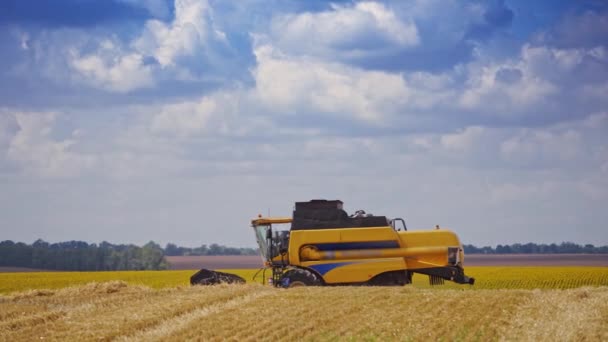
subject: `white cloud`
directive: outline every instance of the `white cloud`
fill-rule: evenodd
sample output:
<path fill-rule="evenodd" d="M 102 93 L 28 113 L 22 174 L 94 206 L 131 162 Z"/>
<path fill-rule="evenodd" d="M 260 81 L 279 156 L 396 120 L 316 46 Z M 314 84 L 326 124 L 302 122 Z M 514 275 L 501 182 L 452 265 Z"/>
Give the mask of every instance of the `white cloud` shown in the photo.
<path fill-rule="evenodd" d="M 398 18 L 393 11 L 381 3 L 375 2 L 359 2 L 352 5 L 333 5 L 331 10 L 323 12 L 313 13 L 308 12 L 297 14 L 278 16 L 272 21 L 271 34 L 278 46 L 285 50 L 297 53 L 329 56 L 338 54 L 344 57 L 358 57 L 375 54 L 387 49 L 404 48 L 410 47 L 420 44 L 420 39 L 416 26 L 413 21 Z"/>
<path fill-rule="evenodd" d="M 487 62 L 483 63 L 473 62 L 467 66 L 465 88 L 459 96 L 458 103 L 464 110 L 472 110 L 492 116 L 505 117 L 515 117 L 541 115 L 548 116 L 552 114 L 556 116 L 563 111 L 568 109 L 577 110 L 575 103 L 589 109 L 607 100 L 602 91 L 606 86 L 602 79 L 608 76 L 607 68 L 599 67 L 608 60 L 603 48 L 581 49 L 562 49 L 545 46 L 534 46 L 527 44 L 522 47 L 519 57 L 498 63 Z M 559 103 L 568 103 L 567 108 Z"/>
<path fill-rule="evenodd" d="M 94 86 L 111 91 L 118 92 L 128 92 L 135 89 L 151 87 L 155 84 L 152 68 L 144 63 L 142 55 L 135 53 L 126 55 L 116 55 L 112 58 L 104 58 L 99 55 L 94 55 L 80 56 L 74 53 L 71 63 L 71 67 L 80 74 L 84 81 Z"/>
<path fill-rule="evenodd" d="M 175 0 L 175 19 L 169 24 L 156 20 L 147 21 L 144 31 L 140 37 L 133 42 L 133 47 L 142 54 L 153 56 L 159 62 L 162 67 L 174 66 L 178 57 L 183 56 L 192 56 L 198 51 L 202 50 L 209 39 L 221 40 L 224 36 L 222 32 L 214 28 L 211 18 L 211 8 L 206 0 Z"/>
<path fill-rule="evenodd" d="M 386 117 L 394 115 L 396 110 L 408 101 L 409 91 L 404 79 L 399 75 L 382 72 L 365 71 L 332 63 L 328 63 L 306 58 L 295 58 L 283 55 L 267 44 L 255 48 L 258 64 L 253 72 L 256 83 L 255 92 L 262 102 L 274 111 L 289 114 L 301 111 L 327 114 L 336 116 L 351 117 L 372 123 L 381 124 Z"/>
<path fill-rule="evenodd" d="M 477 126 L 466 127 L 466 128 L 460 132 L 441 136 L 440 141 L 442 146 L 449 150 L 460 151 L 467 151 L 474 147 L 476 143 L 479 143 L 479 140 L 484 132 L 484 128 Z"/>
<path fill-rule="evenodd" d="M 98 88 L 120 93 L 129 92 L 137 89 L 153 87 L 162 76 L 161 72 L 169 73 L 171 78 L 183 80 L 190 80 L 197 79 L 185 67 L 179 65 L 178 60 L 183 57 L 197 57 L 197 63 L 202 63 L 205 58 L 206 47 L 211 41 L 225 43 L 225 34 L 215 27 L 212 20 L 212 11 L 207 1 L 199 0 L 175 0 L 175 19 L 168 24 L 160 20 L 152 19 L 147 21 L 141 34 L 126 45 L 114 37 L 100 39 L 97 44 L 97 49 L 90 53 L 80 53 L 81 48 L 71 48 L 69 55 L 69 65 L 77 74 L 76 79 Z M 155 8 L 156 4 L 152 1 L 149 5 Z"/>
<path fill-rule="evenodd" d="M 542 104 L 548 96 L 557 93 L 557 87 L 545 79 L 531 72 L 526 66 L 526 62 L 523 60 L 518 63 L 512 63 L 494 65 L 474 66 L 468 73 L 467 87 L 460 97 L 460 104 L 463 108 L 472 109 L 490 107 L 494 109 L 490 115 L 517 115 L 520 110 Z M 520 76 L 509 79 L 505 77 L 499 77 L 507 70 L 512 70 L 514 74 Z"/>
<path fill-rule="evenodd" d="M 589 93 L 597 94 L 596 101 L 605 102 L 605 97 L 601 97 L 601 86 L 585 84 L 585 78 L 594 77 L 581 75 L 581 67 L 588 58 L 599 58 L 604 55 L 598 50 L 567 50 L 545 47 L 523 46 L 518 56 L 502 62 L 477 61 L 440 73 L 418 72 L 404 73 L 374 72 L 315 57 L 296 55 L 270 43 L 263 37 L 256 37 L 255 51 L 258 66 L 252 71 L 256 82 L 255 91 L 263 103 L 272 110 L 288 113 L 314 112 L 345 118 L 350 116 L 364 121 L 407 128 L 429 127 L 429 123 L 437 121 L 440 126 L 448 113 L 472 112 L 485 116 L 522 122 L 540 115 L 550 122 L 550 115 L 558 119 L 567 108 L 559 105 L 564 96 L 584 93 L 587 86 L 580 87 L 580 83 L 588 85 Z M 471 120 L 467 125 L 476 126 L 478 122 Z M 577 95 L 572 101 L 577 101 L 584 98 Z"/>
<path fill-rule="evenodd" d="M 204 97 L 201 101 L 195 102 L 187 102 L 168 105 L 164 106 L 159 114 L 155 115 L 151 124 L 151 129 L 153 133 L 170 133 L 179 136 L 186 136 L 201 133 L 205 128 L 211 117 L 217 109 L 218 106 L 214 99 L 209 97 Z"/>
<path fill-rule="evenodd" d="M 81 172 L 94 166 L 96 161 L 95 156 L 81 154 L 73 150 L 76 140 L 71 137 L 66 139 L 56 140 L 52 136 L 53 125 L 57 118 L 58 114 L 50 112 L 39 113 L 25 112 L 13 112 L 18 126 L 18 130 L 10 141 L 7 152 L 8 158 L 23 167 L 26 171 L 42 177 L 77 177 Z"/>
<path fill-rule="evenodd" d="M 603 127 L 604 127 L 608 128 L 608 112 L 599 112 L 591 115 L 586 118 L 583 122 L 584 126 L 594 129 L 599 129 Z"/>
<path fill-rule="evenodd" d="M 17 122 L 15 116 L 9 111 L 4 109 L 0 109 L 0 148 L 7 147 L 15 133 L 17 129 Z M 4 148 L 0 151 L 4 152 Z"/>
<path fill-rule="evenodd" d="M 518 133 L 501 144 L 501 153 L 504 158 L 511 162 L 537 163 L 540 162 L 550 165 L 552 161 L 570 161 L 576 158 L 581 151 L 582 136 L 579 131 L 570 129 L 568 130 L 555 132 L 548 129 L 523 129 Z"/>
<path fill-rule="evenodd" d="M 9 191 L 0 193 L 2 203 L 9 203 L 13 192 L 23 197 L 15 206 L 27 211 L 38 200 L 38 214 L 52 201 L 28 195 L 52 184 L 62 183 L 49 196 L 73 212 L 84 213 L 78 220 L 62 215 L 67 209 L 50 218 L 48 226 L 73 228 L 87 221 L 99 234 L 94 239 L 106 239 L 104 225 L 114 227 L 116 239 L 137 240 L 145 226 L 147 240 L 199 235 L 200 207 L 208 207 L 210 225 L 194 243 L 207 242 L 210 235 L 219 242 L 233 243 L 237 227 L 248 220 L 250 212 L 271 207 L 275 213 L 289 213 L 292 201 L 320 197 L 345 199 L 350 209 L 375 206 L 374 214 L 404 215 L 418 228 L 440 224 L 455 228 L 467 242 L 501 243 L 534 238 L 570 239 L 569 230 L 552 236 L 552 228 L 563 219 L 586 229 L 586 240 L 606 233 L 587 224 L 608 219 L 598 205 L 607 197 L 608 161 L 606 98 L 606 49 L 602 47 L 577 48 L 525 45 L 516 55 L 504 60 L 478 54 L 472 62 L 440 71 L 371 71 L 348 61 L 355 56 L 428 48 L 416 10 L 427 5 L 434 9 L 463 7 L 456 1 L 395 2 L 392 7 L 369 2 L 335 6 L 329 11 L 276 16 L 270 34 L 257 26 L 252 50 L 256 64 L 251 66 L 251 82 L 212 91 L 200 84 L 171 99 L 151 97 L 146 93 L 84 101 L 87 113 L 56 100 L 58 113 L 11 110 L 0 113 L 0 181 Z M 84 30 L 72 43 L 58 46 L 73 46 L 68 65 L 76 81 L 118 93 L 164 84 L 160 80 L 197 79 L 188 67 L 202 62 L 202 73 L 212 71 L 206 60 L 224 41 L 208 2 L 177 1 L 174 21 L 148 21 L 142 31 L 128 38 L 87 36 Z M 435 46 L 461 40 L 469 24 L 484 15 L 483 5 L 466 5 L 467 20 L 437 23 Z M 49 51 L 37 49 L 41 38 L 34 34 L 27 39 L 27 49 L 39 62 L 47 59 Z M 165 88 L 153 93 L 179 93 L 181 89 Z M 75 196 L 56 199 L 65 189 Z M 90 188 L 96 188 L 100 196 L 90 196 Z M 65 32 L 56 32 L 58 44 Z M 13 214 L 5 207 L 1 217 Z M 250 236 L 238 241 L 250 245 Z M 246 208 L 233 216 L 235 207 Z M 16 35 L 15 48 L 23 41 Z M 64 76 L 63 68 L 52 71 Z"/>

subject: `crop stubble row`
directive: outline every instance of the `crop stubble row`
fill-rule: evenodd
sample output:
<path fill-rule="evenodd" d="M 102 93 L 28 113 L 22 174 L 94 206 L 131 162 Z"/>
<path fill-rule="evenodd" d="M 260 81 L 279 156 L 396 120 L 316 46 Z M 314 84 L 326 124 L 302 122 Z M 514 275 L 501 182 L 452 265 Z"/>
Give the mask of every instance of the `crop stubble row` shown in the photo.
<path fill-rule="evenodd" d="M 181 287 L 157 290 L 118 282 L 108 282 L 50 291 L 37 290 L 0 297 L 0 340 L 14 341 L 39 339 L 52 340 L 191 340 L 330 340 L 341 339 L 414 340 L 433 339 L 490 340 L 502 339 L 515 340 L 608 340 L 608 288 L 604 287 L 557 290 L 488 290 L 470 291 L 452 290 L 438 291 L 408 287 L 387 288 L 377 287 L 347 287 L 278 289 L 257 285 L 224 285 L 209 287 Z"/>

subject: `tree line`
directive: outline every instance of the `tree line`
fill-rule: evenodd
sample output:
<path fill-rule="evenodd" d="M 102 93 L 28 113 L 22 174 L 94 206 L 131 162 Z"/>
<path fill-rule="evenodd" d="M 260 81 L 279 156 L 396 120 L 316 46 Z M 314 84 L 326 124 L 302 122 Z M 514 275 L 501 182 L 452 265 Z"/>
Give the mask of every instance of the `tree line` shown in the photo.
<path fill-rule="evenodd" d="M 188 247 L 180 247 L 172 243 L 168 243 L 164 250 L 165 255 L 170 256 L 199 256 L 222 255 L 258 255 L 259 253 L 257 248 L 244 248 L 228 247 L 214 243 L 210 245 L 204 244 L 199 247 L 190 248 Z"/>
<path fill-rule="evenodd" d="M 53 270 L 82 271 L 142 270 L 163 270 L 169 268 L 165 256 L 199 256 L 222 255 L 258 255 L 258 248 L 241 248 L 229 247 L 217 244 L 203 245 L 194 248 L 182 247 L 169 243 L 164 248 L 152 241 L 141 247 L 131 244 L 112 244 L 106 241 L 99 244 L 77 241 L 71 241 L 55 243 L 49 243 L 40 239 L 30 244 L 8 240 L 0 242 L 0 267 L 18 267 Z"/>
<path fill-rule="evenodd" d="M 608 254 L 608 246 L 599 246 L 597 247 L 591 244 L 580 245 L 572 242 L 563 242 L 560 244 L 545 244 L 527 243 L 525 244 L 517 243 L 509 245 L 498 245 L 495 247 L 486 246 L 482 247 L 478 247 L 468 244 L 463 245 L 465 253 L 470 254 Z"/>
<path fill-rule="evenodd" d="M 88 271 L 133 270 L 160 270 L 167 269 L 168 265 L 164 257 L 163 249 L 156 243 L 150 242 L 142 247 L 134 245 L 117 245 L 106 242 L 98 244 L 91 244 L 81 241 L 71 241 L 55 243 L 49 243 L 39 239 L 30 245 L 20 242 L 14 242 L 9 240 L 0 242 L 0 266 L 19 267 L 55 270 Z"/>

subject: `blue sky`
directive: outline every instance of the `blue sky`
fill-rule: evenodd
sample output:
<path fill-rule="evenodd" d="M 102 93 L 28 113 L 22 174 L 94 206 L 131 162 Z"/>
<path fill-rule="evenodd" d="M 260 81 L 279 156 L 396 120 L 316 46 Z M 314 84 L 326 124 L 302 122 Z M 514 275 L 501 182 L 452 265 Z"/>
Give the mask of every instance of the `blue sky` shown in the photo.
<path fill-rule="evenodd" d="M 490 245 L 519 242 L 608 244 L 608 106 L 608 8 L 603 1 L 348 1 L 58 0 L 54 1 L 4 0 L 0 4 L 0 238 L 30 242 L 40 238 L 50 241 L 76 240 L 144 243 L 150 240 L 193 246 L 213 242 L 237 246 L 255 245 L 247 221 L 258 214 L 291 215 L 293 202 L 315 198 L 342 199 L 350 212 L 363 208 L 372 213 L 405 218 L 410 228 L 430 228 L 437 224 L 455 230 L 465 244 Z"/>

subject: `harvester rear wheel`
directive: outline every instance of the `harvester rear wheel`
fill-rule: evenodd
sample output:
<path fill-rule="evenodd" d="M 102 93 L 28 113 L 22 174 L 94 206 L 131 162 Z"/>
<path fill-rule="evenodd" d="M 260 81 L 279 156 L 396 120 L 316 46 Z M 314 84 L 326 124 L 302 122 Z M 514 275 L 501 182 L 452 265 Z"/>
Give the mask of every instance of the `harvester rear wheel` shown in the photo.
<path fill-rule="evenodd" d="M 281 286 L 288 288 L 303 286 L 321 286 L 322 282 L 316 274 L 308 270 L 304 269 L 295 268 L 287 271 L 283 275 L 281 279 Z"/>

